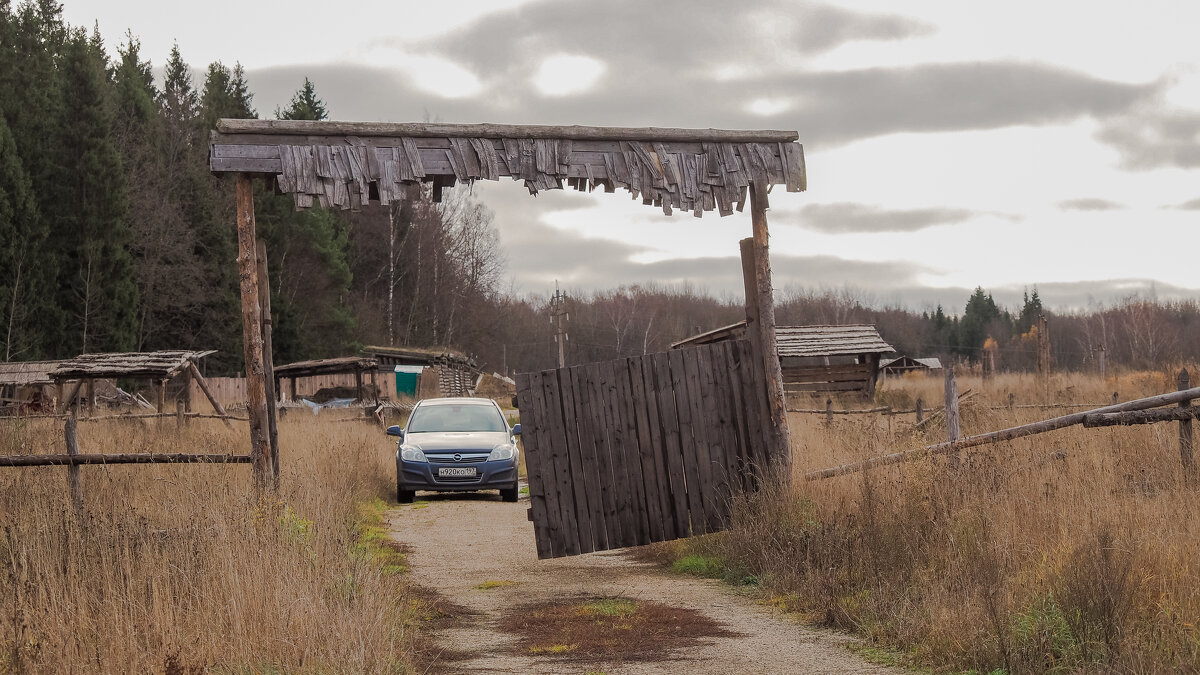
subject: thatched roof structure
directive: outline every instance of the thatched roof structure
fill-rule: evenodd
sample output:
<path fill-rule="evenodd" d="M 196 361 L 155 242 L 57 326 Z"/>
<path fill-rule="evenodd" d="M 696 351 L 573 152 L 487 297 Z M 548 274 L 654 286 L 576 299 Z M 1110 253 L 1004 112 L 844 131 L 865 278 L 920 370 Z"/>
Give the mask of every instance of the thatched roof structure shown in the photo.
<path fill-rule="evenodd" d="M 197 362 L 202 358 L 215 353 L 215 349 L 206 351 L 170 351 L 86 354 L 62 361 L 49 375 L 56 382 L 78 379 L 116 378 L 121 377 L 156 379 L 161 380 L 173 378 L 188 367 L 189 362 Z"/>
<path fill-rule="evenodd" d="M 0 362 L 0 385 L 23 386 L 44 385 L 53 384 L 54 380 L 50 376 L 50 372 L 58 367 L 63 362 L 59 361 L 30 361 L 26 362 Z"/>

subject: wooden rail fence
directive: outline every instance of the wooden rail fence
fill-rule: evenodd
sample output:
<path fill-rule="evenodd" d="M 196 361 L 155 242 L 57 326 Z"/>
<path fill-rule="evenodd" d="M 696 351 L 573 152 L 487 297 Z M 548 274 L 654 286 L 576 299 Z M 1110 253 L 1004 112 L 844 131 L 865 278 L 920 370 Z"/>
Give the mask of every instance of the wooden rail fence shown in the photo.
<path fill-rule="evenodd" d="M 1200 418 L 1200 407 L 1190 405 L 1191 400 L 1200 399 L 1200 387 L 1191 388 L 1189 372 L 1185 369 L 1179 373 L 1177 380 L 1178 391 L 1109 405 L 1010 428 L 963 437 L 959 437 L 952 426 L 948 426 L 948 441 L 806 473 L 804 477 L 807 481 L 820 480 L 937 454 L 952 453 L 962 449 L 1012 440 L 1077 425 L 1089 428 L 1122 425 L 1144 424 L 1174 421 L 1179 423 L 1180 452 L 1185 478 L 1190 481 L 1197 479 L 1193 450 L 1192 420 Z M 958 397 L 947 396 L 947 408 L 956 418 Z M 953 372 L 947 372 L 948 383 L 953 381 Z M 1159 410 L 1154 409 L 1172 405 L 1177 407 Z"/>
<path fill-rule="evenodd" d="M 768 463 L 770 414 L 761 368 L 755 366 L 748 340 L 712 344 L 623 360 L 517 375 L 517 395 L 531 496 L 530 518 L 534 523 L 539 558 L 556 557 L 645 544 L 721 530 L 727 525 L 732 492 L 757 486 Z"/>

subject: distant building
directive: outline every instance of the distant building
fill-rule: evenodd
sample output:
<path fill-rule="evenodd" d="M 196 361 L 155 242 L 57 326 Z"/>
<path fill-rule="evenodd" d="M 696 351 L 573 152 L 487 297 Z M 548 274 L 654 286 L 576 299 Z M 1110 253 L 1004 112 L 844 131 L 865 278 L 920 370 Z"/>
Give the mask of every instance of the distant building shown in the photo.
<path fill-rule="evenodd" d="M 914 358 L 902 355 L 897 357 L 885 360 L 880 363 L 880 371 L 886 375 L 899 375 L 911 372 L 926 372 L 943 369 L 939 359 L 935 357 L 923 358 Z"/>
<path fill-rule="evenodd" d="M 883 340 L 874 326 L 867 324 L 842 325 L 776 326 L 777 349 L 782 370 L 785 392 L 791 394 L 812 393 L 858 393 L 868 398 L 873 398 L 882 354 L 894 352 L 893 347 Z M 673 349 L 744 338 L 746 330 L 746 321 L 703 333 L 672 344 Z"/>

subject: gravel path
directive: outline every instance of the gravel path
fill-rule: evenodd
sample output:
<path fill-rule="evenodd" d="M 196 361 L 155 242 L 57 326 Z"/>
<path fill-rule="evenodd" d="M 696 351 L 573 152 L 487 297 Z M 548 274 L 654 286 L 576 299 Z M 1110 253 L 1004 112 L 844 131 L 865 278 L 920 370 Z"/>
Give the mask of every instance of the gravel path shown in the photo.
<path fill-rule="evenodd" d="M 717 581 L 676 575 L 617 551 L 541 561 L 536 558 L 532 525 L 527 519 L 528 499 L 513 504 L 500 502 L 495 494 L 421 495 L 429 504 L 397 507 L 389 513 L 393 538 L 409 547 L 412 581 L 475 613 L 460 626 L 437 631 L 433 638 L 447 653 L 433 665 L 442 672 L 537 673 L 750 673 L 894 673 L 899 671 L 867 663 L 841 646 L 848 638 L 834 632 L 804 627 L 777 610 L 762 605 Z M 703 638 L 699 647 L 665 652 L 653 662 L 589 662 L 520 652 L 516 637 L 495 628 L 502 615 L 520 606 L 581 596 L 619 596 L 697 610 L 735 633 L 736 637 Z M 511 582 L 485 591 L 476 587 L 485 582 Z"/>

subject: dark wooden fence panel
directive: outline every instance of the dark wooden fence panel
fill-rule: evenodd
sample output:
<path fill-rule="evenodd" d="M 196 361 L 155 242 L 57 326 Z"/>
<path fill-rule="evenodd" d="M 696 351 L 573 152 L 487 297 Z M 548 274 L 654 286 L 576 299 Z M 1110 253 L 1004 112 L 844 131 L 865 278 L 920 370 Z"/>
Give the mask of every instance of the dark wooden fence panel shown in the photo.
<path fill-rule="evenodd" d="M 713 344 L 628 359 L 518 375 L 517 390 L 537 547 L 540 559 L 640 545 L 721 530 L 728 525 L 730 498 L 738 491 L 756 488 L 766 467 L 768 416 L 762 374 L 755 369 L 747 340 Z"/>

